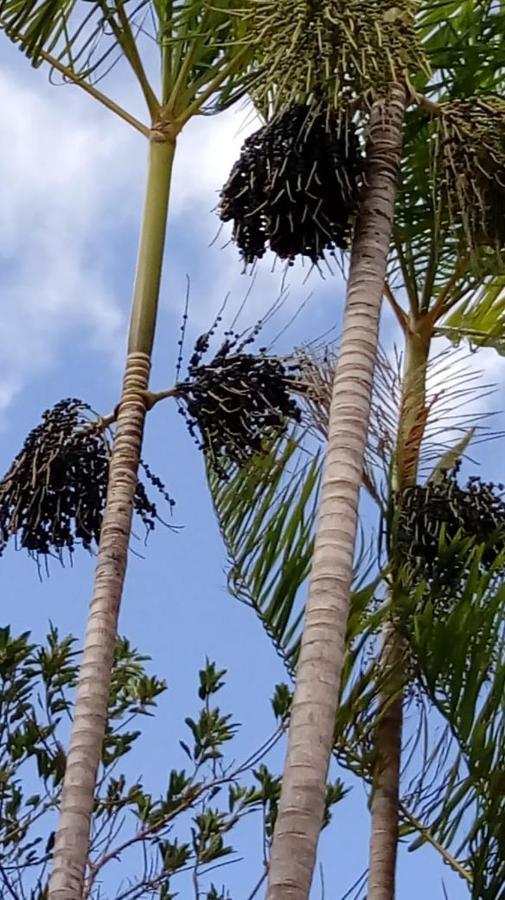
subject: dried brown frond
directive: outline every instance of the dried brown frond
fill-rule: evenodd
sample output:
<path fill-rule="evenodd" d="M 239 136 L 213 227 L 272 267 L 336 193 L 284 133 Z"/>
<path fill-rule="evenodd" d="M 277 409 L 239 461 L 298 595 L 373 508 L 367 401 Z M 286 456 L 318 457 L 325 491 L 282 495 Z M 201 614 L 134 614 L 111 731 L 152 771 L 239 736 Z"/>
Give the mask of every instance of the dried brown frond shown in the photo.
<path fill-rule="evenodd" d="M 470 429 L 474 430 L 473 444 L 494 439 L 497 435 L 487 423 L 492 413 L 479 411 L 479 402 L 493 392 L 493 385 L 483 384 L 481 372 L 468 365 L 469 352 L 448 347 L 431 357 L 428 367 L 425 402 L 423 412 L 423 437 L 419 465 L 419 480 L 427 478 L 442 456 L 463 438 Z M 392 352 L 379 351 L 375 374 L 374 391 L 366 457 L 365 473 L 367 482 L 376 486 L 387 481 L 397 445 L 403 383 L 403 358 L 394 348 Z M 338 351 L 335 344 L 315 343 L 297 350 L 293 356 L 300 369 L 297 378 L 304 388 L 300 390 L 303 423 L 318 439 L 327 440 L 331 392 Z"/>

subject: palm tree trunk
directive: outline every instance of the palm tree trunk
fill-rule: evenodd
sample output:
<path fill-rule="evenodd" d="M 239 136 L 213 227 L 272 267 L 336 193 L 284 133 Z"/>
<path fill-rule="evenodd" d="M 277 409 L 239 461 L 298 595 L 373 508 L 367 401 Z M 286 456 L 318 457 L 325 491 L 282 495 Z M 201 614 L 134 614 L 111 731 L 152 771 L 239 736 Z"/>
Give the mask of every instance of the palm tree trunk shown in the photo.
<path fill-rule="evenodd" d="M 323 819 L 326 781 L 334 735 L 335 719 L 343 660 L 357 525 L 357 513 L 369 419 L 378 336 L 378 325 L 394 211 L 394 202 L 401 151 L 406 92 L 397 86 L 388 105 L 376 107 L 372 116 L 367 153 L 367 185 L 353 243 L 345 313 L 340 352 L 333 385 L 328 439 L 319 516 L 295 691 L 292 707 L 281 796 L 272 847 L 267 898 L 273 900 L 307 900 L 312 880 L 319 834 Z"/>
<path fill-rule="evenodd" d="M 401 667 L 403 657 L 401 642 L 392 624 L 388 621 L 383 630 L 383 645 L 380 664 L 384 679 L 379 696 L 379 716 L 374 738 L 374 760 L 371 805 L 371 832 L 367 900 L 394 900 L 395 894 L 396 865 L 399 829 L 399 800 L 402 742 L 403 706 Z"/>
<path fill-rule="evenodd" d="M 374 759 L 371 804 L 371 832 L 367 900 L 395 900 L 396 866 L 399 829 L 399 805 L 403 720 L 403 693 L 405 650 L 402 639 L 390 620 L 383 628 L 383 646 L 379 665 L 382 671 L 379 695 L 379 709 L 374 741 Z M 421 317 L 407 330 L 405 361 L 395 467 L 394 489 L 400 490 L 416 482 L 419 457 L 427 419 L 426 400 L 426 382 L 431 333 L 431 326 L 423 330 L 423 321 Z M 394 586 L 391 600 L 394 607 Z"/>
<path fill-rule="evenodd" d="M 90 821 L 94 802 L 96 776 L 100 761 L 107 714 L 112 664 L 117 630 L 117 623 L 127 563 L 133 506 L 146 410 L 146 391 L 148 387 L 151 355 L 155 330 L 175 141 L 154 130 L 149 152 L 148 178 L 131 317 L 128 351 L 118 415 L 115 440 L 111 458 L 107 502 L 102 524 L 93 596 L 91 602 L 79 679 L 70 745 L 65 774 L 58 827 L 56 834 L 48 900 L 82 900 L 86 865 L 88 861 Z"/>

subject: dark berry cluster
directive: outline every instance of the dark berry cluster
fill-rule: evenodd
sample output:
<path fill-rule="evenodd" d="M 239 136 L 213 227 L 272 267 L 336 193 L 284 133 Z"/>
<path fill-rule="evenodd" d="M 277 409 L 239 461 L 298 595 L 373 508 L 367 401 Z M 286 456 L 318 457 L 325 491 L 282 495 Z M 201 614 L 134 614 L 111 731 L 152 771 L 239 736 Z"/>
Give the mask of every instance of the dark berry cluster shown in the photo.
<path fill-rule="evenodd" d="M 502 497 L 504 484 L 485 483 L 476 475 L 469 478 L 465 487 L 458 485 L 457 477 L 461 464 L 457 464 L 452 471 L 444 472 L 438 480 L 406 488 L 400 495 L 394 549 L 400 563 L 407 564 L 415 579 L 422 579 L 441 595 L 448 592 L 454 594 L 468 573 L 465 567 L 461 568 L 461 557 L 450 552 L 450 544 L 455 538 L 468 539 L 482 547 L 481 566 L 486 569 L 496 567 L 497 556 L 505 550 L 505 503 Z"/>
<path fill-rule="evenodd" d="M 278 256 L 291 262 L 298 255 L 307 256 L 314 264 L 324 257 L 325 251 L 333 252 L 337 248 L 346 249 L 350 233 L 352 216 L 356 211 L 362 172 L 362 159 L 356 130 L 352 122 L 343 120 L 336 112 L 303 105 L 294 105 L 244 141 L 240 155 L 221 194 L 219 209 L 220 219 L 233 222 L 233 237 L 246 263 L 252 263 L 263 256 L 268 246 Z"/>
<path fill-rule="evenodd" d="M 212 331 L 198 338 L 189 365 L 186 380 L 178 385 L 179 410 L 186 420 L 190 432 L 216 472 L 222 477 L 226 477 L 225 461 L 231 461 L 241 465 L 256 453 L 262 453 L 265 439 L 285 430 L 289 420 L 301 421 L 301 412 L 290 392 L 295 381 L 292 367 L 286 368 L 278 358 L 268 356 L 263 349 L 256 356 L 245 351 L 245 346 L 253 341 L 259 329 L 255 329 L 246 339 L 228 331 L 222 345 L 211 361 L 205 364 L 202 359 L 208 350 Z"/>
<path fill-rule="evenodd" d="M 88 549 L 99 542 L 102 517 L 106 502 L 111 446 L 107 431 L 91 420 L 89 406 L 78 399 L 65 399 L 43 413 L 41 424 L 30 432 L 21 451 L 0 484 L 0 554 L 11 537 L 15 537 L 18 546 L 27 549 L 32 556 L 55 554 L 61 559 L 64 549 L 73 552 L 76 542 Z M 151 531 L 158 517 L 155 504 L 150 500 L 143 484 L 139 481 L 135 495 L 134 508 L 147 531 Z M 146 466 L 146 477 L 169 500 L 164 487 Z"/>
<path fill-rule="evenodd" d="M 449 209 L 456 224 L 462 225 L 467 241 L 472 247 L 485 246 L 493 247 L 503 254 L 505 248 L 505 102 L 501 97 L 485 97 L 453 101 L 446 107 L 443 121 L 444 139 L 441 144 L 443 172 L 442 183 Z"/>

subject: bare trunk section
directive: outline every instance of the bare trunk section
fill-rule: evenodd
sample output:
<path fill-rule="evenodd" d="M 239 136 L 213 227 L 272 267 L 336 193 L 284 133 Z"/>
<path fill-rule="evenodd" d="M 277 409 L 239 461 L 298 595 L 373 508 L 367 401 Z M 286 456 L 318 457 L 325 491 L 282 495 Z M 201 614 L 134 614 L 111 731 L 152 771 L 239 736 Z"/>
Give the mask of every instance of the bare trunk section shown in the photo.
<path fill-rule="evenodd" d="M 396 889 L 396 868 L 399 828 L 399 805 L 403 723 L 404 643 L 390 620 L 384 626 L 380 666 L 382 670 L 378 717 L 374 741 L 374 760 L 371 805 L 371 833 L 367 900 L 394 900 Z M 427 420 L 426 397 L 427 364 L 430 346 L 431 326 L 427 330 L 422 319 L 409 324 L 406 340 L 406 349 L 396 456 L 394 488 L 402 489 L 416 482 L 420 452 Z M 394 606 L 394 587 L 392 601 Z"/>
<path fill-rule="evenodd" d="M 96 572 L 82 659 L 53 858 L 53 865 L 47 900 L 80 900 L 85 895 L 84 880 L 88 860 L 90 824 L 94 802 L 96 778 L 101 755 L 106 722 L 118 617 L 127 564 L 131 525 L 146 411 L 146 392 L 149 381 L 151 351 L 154 338 L 164 245 L 170 183 L 175 144 L 155 131 L 150 145 L 148 177 L 130 326 L 129 345 L 110 467 L 107 502 L 102 524 Z"/>
<path fill-rule="evenodd" d="M 148 385 L 150 362 L 146 354 L 138 353 L 128 357 L 118 418 L 114 453 L 111 461 L 107 505 L 101 530 L 100 547 L 96 571 L 94 592 L 90 608 L 70 745 L 67 762 L 50 887 L 50 896 L 56 898 L 80 898 L 82 894 L 84 867 L 87 861 L 90 820 L 93 807 L 96 780 L 107 716 L 111 673 L 117 628 L 117 622 L 126 568 L 132 516 L 132 505 L 137 483 L 137 471 L 141 448 L 145 413 L 144 392 Z"/>
<path fill-rule="evenodd" d="M 379 316 L 392 228 L 396 185 L 401 154 L 402 130 L 406 101 L 405 90 L 397 86 L 387 107 L 376 107 L 372 116 L 367 153 L 367 183 L 353 245 L 341 346 L 333 384 L 328 440 L 318 523 L 295 692 L 292 707 L 280 804 L 272 846 L 267 900 L 307 900 L 310 891 L 324 809 L 326 781 L 332 747 L 345 643 L 357 522 L 357 513 L 369 419 L 373 379 L 377 348 Z"/>
<path fill-rule="evenodd" d="M 399 830 L 399 800 L 402 742 L 403 706 L 402 682 L 400 677 L 402 654 L 401 642 L 392 624 L 388 622 L 383 631 L 383 644 L 381 663 L 385 679 L 380 698 L 381 709 L 374 739 L 374 764 L 371 806 L 371 834 L 367 900 L 395 900 L 396 866 Z"/>

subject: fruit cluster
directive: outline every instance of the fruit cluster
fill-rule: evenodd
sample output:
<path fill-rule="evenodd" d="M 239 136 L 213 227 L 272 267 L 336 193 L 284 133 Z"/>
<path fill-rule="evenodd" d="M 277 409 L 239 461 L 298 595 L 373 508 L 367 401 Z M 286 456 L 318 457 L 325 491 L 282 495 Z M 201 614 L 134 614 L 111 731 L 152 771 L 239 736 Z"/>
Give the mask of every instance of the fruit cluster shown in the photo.
<path fill-rule="evenodd" d="M 334 109 L 358 98 L 366 104 L 369 97 L 386 96 L 391 84 L 404 82 L 405 77 L 421 68 L 426 70 L 426 63 L 415 26 L 415 17 L 418 5 L 417 0 L 394 0 L 342 0 L 255 0 L 248 17 L 248 34 L 255 49 L 262 75 L 261 82 L 255 89 L 259 107 L 274 96 L 277 111 L 285 109 L 290 103 L 310 98 L 317 94 Z"/>
<path fill-rule="evenodd" d="M 459 485 L 457 479 L 460 463 L 451 471 L 445 472 L 435 481 L 406 488 L 397 499 L 399 500 L 394 543 L 394 552 L 399 563 L 408 567 L 411 577 L 425 581 L 440 598 L 445 595 L 457 596 L 458 589 L 467 575 L 468 556 L 462 566 L 461 554 L 451 552 L 451 542 L 458 538 L 481 546 L 480 564 L 485 569 L 493 569 L 497 574 L 505 572 L 497 561 L 505 549 L 505 503 L 502 498 L 503 484 L 484 483 L 479 477 L 470 477 L 465 487 Z"/>
<path fill-rule="evenodd" d="M 18 546 L 24 548 L 34 557 L 55 553 L 61 560 L 64 549 L 72 553 L 77 542 L 89 549 L 99 542 L 102 517 L 106 502 L 111 446 L 107 431 L 91 420 L 90 407 L 77 398 L 63 400 L 43 413 L 41 423 L 28 434 L 23 447 L 0 484 L 0 554 L 11 537 L 15 537 Z M 134 508 L 148 532 L 152 530 L 158 517 L 155 504 L 148 498 L 144 485 L 139 481 L 136 490 Z M 146 469 L 147 478 L 168 498 L 162 484 Z"/>
<path fill-rule="evenodd" d="M 221 347 L 209 363 L 202 362 L 209 347 L 211 331 L 198 338 L 190 361 L 186 380 L 177 386 L 179 410 L 186 420 L 190 432 L 218 475 L 225 478 L 225 461 L 232 461 L 239 465 L 244 464 L 253 454 L 262 452 L 265 440 L 274 433 L 282 433 L 286 428 L 289 420 L 300 421 L 301 412 L 290 393 L 294 382 L 292 367 L 288 370 L 280 360 L 261 351 L 256 356 L 245 351 L 245 345 L 254 340 L 254 333 L 242 341 L 238 335 L 228 332 Z"/>
<path fill-rule="evenodd" d="M 221 193 L 219 208 L 220 219 L 233 222 L 233 237 L 247 265 L 262 257 L 268 246 L 280 258 L 292 262 L 297 255 L 306 256 L 314 263 L 336 248 L 346 249 L 351 230 L 352 218 L 356 211 L 362 174 L 362 158 L 356 130 L 352 122 L 346 122 L 334 112 L 302 105 L 294 105 L 245 140 L 241 153 Z"/>
<path fill-rule="evenodd" d="M 447 205 L 454 223 L 462 227 L 465 240 L 473 248 L 484 246 L 492 247 L 500 253 L 505 251 L 505 101 L 497 96 L 454 101 L 444 107 L 442 121 L 443 139 L 441 143 L 442 181 Z"/>

